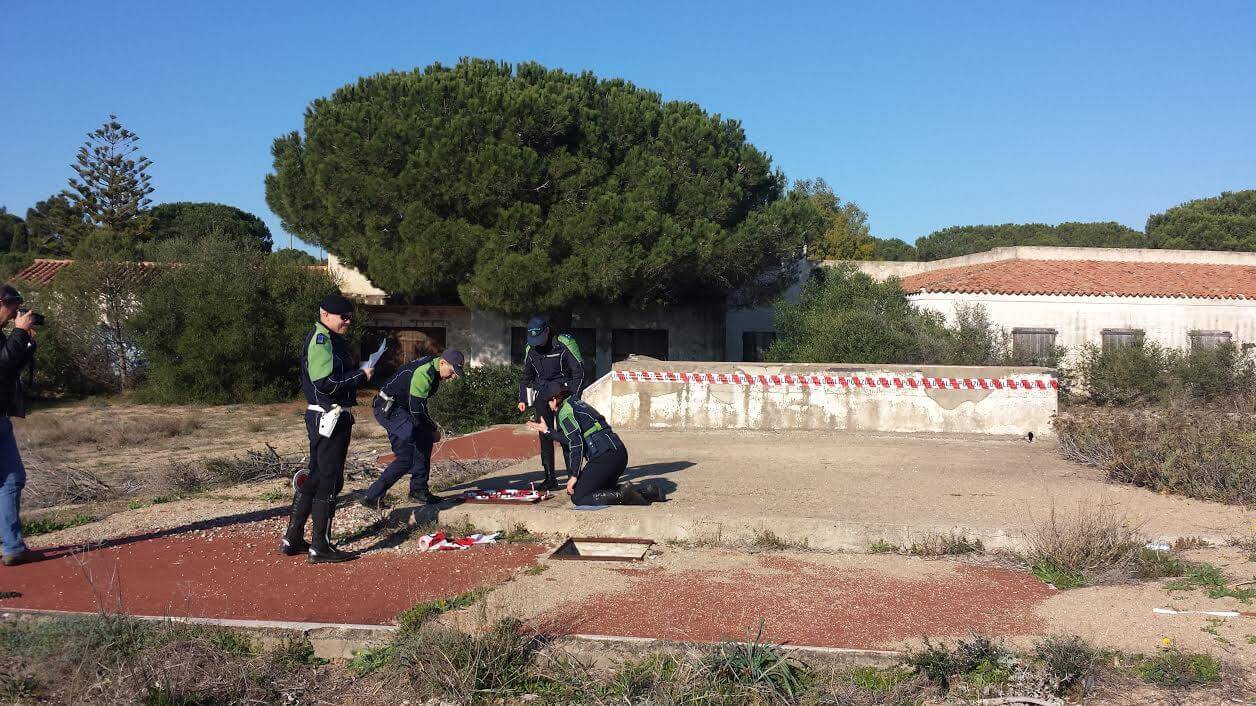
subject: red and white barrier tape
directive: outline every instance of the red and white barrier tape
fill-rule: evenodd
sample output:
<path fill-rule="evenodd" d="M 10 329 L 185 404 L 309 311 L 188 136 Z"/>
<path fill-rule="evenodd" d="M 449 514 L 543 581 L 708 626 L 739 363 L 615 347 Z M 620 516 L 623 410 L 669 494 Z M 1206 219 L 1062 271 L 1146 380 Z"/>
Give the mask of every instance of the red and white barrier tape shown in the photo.
<path fill-rule="evenodd" d="M 950 378 L 880 373 L 875 375 L 867 374 L 834 375 L 826 374 L 796 375 L 777 375 L 732 373 L 685 372 L 617 370 L 612 372 L 613 380 L 643 382 L 676 382 L 710 384 L 822 387 L 849 389 L 934 389 L 961 390 L 1026 390 L 1043 391 L 1059 389 L 1058 380 L 1049 375 L 1027 375 L 997 378 Z"/>

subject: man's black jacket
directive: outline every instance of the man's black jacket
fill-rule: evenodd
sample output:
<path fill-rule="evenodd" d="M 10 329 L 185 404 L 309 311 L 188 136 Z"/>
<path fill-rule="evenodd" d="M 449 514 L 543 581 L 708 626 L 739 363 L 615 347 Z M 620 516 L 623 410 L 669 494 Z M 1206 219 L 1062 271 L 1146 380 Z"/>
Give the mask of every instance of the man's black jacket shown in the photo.
<path fill-rule="evenodd" d="M 36 347 L 35 342 L 27 331 L 15 328 L 7 337 L 0 330 L 0 416 L 17 417 L 24 417 L 26 412 L 24 392 L 20 377 L 21 372 L 31 359 Z"/>

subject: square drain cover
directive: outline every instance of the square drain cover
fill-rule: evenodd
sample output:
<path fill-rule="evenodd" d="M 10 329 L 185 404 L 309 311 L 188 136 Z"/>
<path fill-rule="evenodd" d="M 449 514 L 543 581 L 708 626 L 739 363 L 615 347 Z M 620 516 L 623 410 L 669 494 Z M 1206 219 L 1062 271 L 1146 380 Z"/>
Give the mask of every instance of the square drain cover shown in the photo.
<path fill-rule="evenodd" d="M 569 538 L 552 553 L 549 558 L 564 560 L 612 561 L 641 561 L 655 541 L 649 539 L 633 538 L 590 537 L 586 538 Z"/>

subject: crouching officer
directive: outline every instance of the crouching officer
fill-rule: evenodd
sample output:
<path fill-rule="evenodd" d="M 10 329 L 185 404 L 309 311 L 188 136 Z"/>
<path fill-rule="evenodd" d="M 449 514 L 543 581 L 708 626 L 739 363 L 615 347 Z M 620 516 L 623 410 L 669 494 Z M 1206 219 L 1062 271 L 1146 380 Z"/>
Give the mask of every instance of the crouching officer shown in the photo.
<path fill-rule="evenodd" d="M 545 317 L 537 316 L 529 320 L 527 327 L 527 346 L 523 363 L 523 374 L 518 397 L 518 408 L 521 413 L 528 407 L 528 389 L 539 390 L 551 383 L 562 383 L 570 395 L 578 399 L 583 386 L 584 368 L 581 354 L 574 338 L 568 334 L 554 335 Z M 545 477 L 542 488 L 555 491 L 558 487 L 556 475 L 553 442 L 557 439 L 550 433 L 542 432 L 538 435 L 542 465 Z M 538 422 L 543 420 L 550 431 L 556 429 L 554 413 L 538 395 L 533 404 Z M 564 447 L 563 457 L 570 476 L 573 468 L 568 457 L 569 451 Z"/>
<path fill-rule="evenodd" d="M 569 454 L 570 474 L 566 489 L 575 505 L 609 505 L 613 504 L 646 505 L 666 499 L 662 489 L 653 484 L 634 485 L 630 482 L 618 482 L 626 468 L 628 459 L 625 445 L 602 415 L 590 405 L 572 396 L 566 386 L 560 383 L 551 383 L 542 388 L 538 397 L 557 419 L 557 436 L 563 441 Z M 547 429 L 544 422 L 528 422 L 529 427 L 541 432 Z"/>
<path fill-rule="evenodd" d="M 429 504 L 439 503 L 444 499 L 431 493 L 429 486 L 430 463 L 433 446 L 440 438 L 439 429 L 428 413 L 427 401 L 439 388 L 441 381 L 462 376 L 465 359 L 460 351 L 449 349 L 437 357 L 424 357 L 403 366 L 383 385 L 372 403 L 375 418 L 387 433 L 395 458 L 365 492 L 360 504 L 375 510 L 382 510 L 382 498 L 391 486 L 408 472 L 411 476 L 408 498 Z"/>
<path fill-rule="evenodd" d="M 307 335 L 301 373 L 302 387 L 308 403 L 305 419 L 310 446 L 309 475 L 294 495 L 290 521 L 280 549 L 283 554 L 294 555 L 308 552 L 310 563 L 341 562 L 354 557 L 350 554 L 340 551 L 330 544 L 331 528 L 337 497 L 343 486 L 345 463 L 354 420 L 350 408 L 354 406 L 358 386 L 371 377 L 373 369 L 358 367 L 343 336 L 351 326 L 353 303 L 337 293 L 326 297 L 320 304 L 319 321 Z M 304 529 L 307 518 L 312 518 L 311 543 L 304 542 Z"/>

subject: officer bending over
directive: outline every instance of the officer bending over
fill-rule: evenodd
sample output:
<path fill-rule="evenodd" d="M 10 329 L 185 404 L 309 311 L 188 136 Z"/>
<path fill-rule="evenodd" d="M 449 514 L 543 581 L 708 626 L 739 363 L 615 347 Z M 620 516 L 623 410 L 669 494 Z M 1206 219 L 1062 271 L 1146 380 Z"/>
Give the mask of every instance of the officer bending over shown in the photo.
<path fill-rule="evenodd" d="M 462 376 L 465 359 L 460 351 L 449 349 L 437 357 L 424 357 L 403 366 L 383 385 L 372 403 L 375 419 L 386 430 L 395 458 L 366 491 L 360 503 L 375 510 L 382 510 L 382 497 L 407 471 L 411 476 L 408 498 L 430 504 L 439 503 L 444 499 L 431 493 L 429 488 L 430 462 L 433 447 L 440 437 L 439 429 L 428 413 L 427 401 L 438 389 L 442 380 Z"/>
<path fill-rule="evenodd" d="M 638 487 L 627 481 L 620 485 L 619 480 L 626 468 L 628 459 L 625 445 L 602 415 L 590 405 L 572 396 L 566 386 L 560 383 L 551 383 L 540 390 L 539 397 L 557 419 L 557 436 L 567 447 L 570 475 L 566 489 L 575 505 L 609 505 L 613 504 L 646 505 L 666 499 L 662 489 L 653 484 L 643 484 Z M 528 426 L 541 433 L 547 430 L 544 422 L 528 422 Z"/>
<path fill-rule="evenodd" d="M 308 403 L 305 419 L 310 446 L 309 476 L 295 494 L 288 529 L 280 547 L 283 554 L 294 555 L 308 552 L 310 563 L 340 562 L 353 558 L 351 554 L 339 551 L 329 543 L 337 496 L 343 487 L 345 463 L 354 419 L 350 408 L 354 406 L 358 386 L 371 377 L 374 369 L 358 367 L 343 336 L 350 328 L 353 306 L 349 300 L 336 293 L 325 298 L 320 305 L 319 321 L 307 336 L 300 380 Z M 307 518 L 312 518 L 311 543 L 304 542 L 304 529 Z"/>
<path fill-rule="evenodd" d="M 527 393 L 529 389 L 539 390 L 551 383 L 563 383 L 571 395 L 578 399 L 583 385 L 584 371 L 583 361 L 574 338 L 568 334 L 554 335 L 545 317 L 532 317 L 527 326 L 527 347 L 523 363 L 523 374 L 518 397 L 518 410 L 523 413 L 527 406 Z M 545 477 L 541 487 L 547 490 L 556 490 L 558 486 L 555 469 L 554 438 L 550 433 L 540 433 L 538 437 L 542 464 Z M 556 429 L 554 413 L 538 396 L 533 403 L 537 421 L 543 421 L 549 430 Z M 572 469 L 565 446 L 563 456 L 569 475 Z"/>

